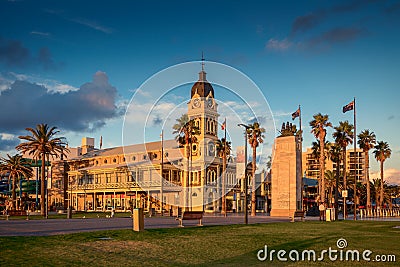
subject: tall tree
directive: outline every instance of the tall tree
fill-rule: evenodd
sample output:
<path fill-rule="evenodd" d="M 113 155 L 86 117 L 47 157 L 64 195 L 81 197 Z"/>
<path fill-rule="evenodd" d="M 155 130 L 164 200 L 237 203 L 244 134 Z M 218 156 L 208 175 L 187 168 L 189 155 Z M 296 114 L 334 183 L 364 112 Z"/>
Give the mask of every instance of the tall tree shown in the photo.
<path fill-rule="evenodd" d="M 231 142 L 225 140 L 225 138 L 216 141 L 216 148 L 218 156 L 222 158 L 223 162 L 222 169 L 222 214 L 226 215 L 226 168 L 227 160 L 230 155 L 231 151 Z"/>
<path fill-rule="evenodd" d="M 334 171 L 328 170 L 325 173 L 326 185 L 328 189 L 329 194 L 328 201 L 329 206 L 331 206 L 331 201 L 333 197 L 333 189 L 334 189 L 336 185 L 336 181 L 335 176 L 333 172 Z"/>
<path fill-rule="evenodd" d="M 248 141 L 253 150 L 252 159 L 252 186 L 251 207 L 251 216 L 256 216 L 256 183 L 255 179 L 256 163 L 256 150 L 260 143 L 264 142 L 263 141 L 265 129 L 261 127 L 259 123 L 257 122 L 252 123 L 254 124 L 249 124 L 247 128 L 247 133 Z"/>
<path fill-rule="evenodd" d="M 372 181 L 370 182 L 373 190 L 372 194 L 375 198 L 375 207 L 379 207 L 378 206 L 380 202 L 380 198 L 379 196 L 380 194 L 381 180 L 380 178 L 376 178 Z"/>
<path fill-rule="evenodd" d="M 361 132 L 358 136 L 358 144 L 361 149 L 363 149 L 364 155 L 365 153 L 364 175 L 364 179 L 366 183 L 367 195 L 367 209 L 371 209 L 371 195 L 370 191 L 369 174 L 369 150 L 373 148 L 376 143 L 376 136 L 373 131 L 372 133 L 367 129 Z"/>
<path fill-rule="evenodd" d="M 32 168 L 24 160 L 21 155 L 17 154 L 13 156 L 7 155 L 8 158 L 0 158 L 0 174 L 9 174 L 9 181 L 12 181 L 12 209 L 15 210 L 16 208 L 16 190 L 17 182 L 23 177 L 29 179 L 32 175 Z"/>
<path fill-rule="evenodd" d="M 353 132 L 354 126 L 347 121 L 341 121 L 340 123 L 339 121 L 339 126 L 334 127 L 335 131 L 332 136 L 335 138 L 335 143 L 341 147 L 342 149 L 343 172 L 343 187 L 346 191 L 347 189 L 347 177 L 346 156 L 347 146 L 353 143 L 353 138 L 354 134 Z M 345 204 L 344 213 L 344 217 L 346 217 L 346 206 Z M 346 198 L 344 198 L 344 203 L 346 203 Z"/>
<path fill-rule="evenodd" d="M 390 158 L 391 154 L 391 150 L 388 143 L 383 141 L 378 141 L 374 148 L 376 149 L 373 152 L 375 156 L 376 160 L 380 162 L 380 174 L 381 180 L 380 199 L 380 207 L 382 207 L 384 198 L 384 163 L 386 159 Z"/>
<path fill-rule="evenodd" d="M 319 140 L 320 146 L 320 150 L 319 165 L 320 169 L 319 174 L 320 174 L 319 181 L 321 185 L 321 189 L 319 193 L 320 194 L 320 198 L 323 203 L 325 203 L 325 177 L 324 179 L 325 171 L 325 150 L 326 128 L 328 127 L 332 127 L 332 125 L 329 121 L 329 116 L 327 115 L 323 115 L 320 113 L 313 115 L 313 119 L 310 123 L 310 125 L 312 129 L 311 131 L 315 137 L 315 138 Z"/>
<path fill-rule="evenodd" d="M 196 124 L 194 120 L 189 120 L 188 114 L 183 114 L 180 118 L 176 119 L 176 123 L 173 127 L 173 134 L 177 134 L 175 138 L 180 145 L 185 147 L 186 152 L 186 160 L 187 158 L 186 165 L 186 187 L 189 187 L 190 175 L 189 165 L 192 153 L 192 144 L 197 142 L 196 135 L 200 134 L 200 131 Z M 185 198 L 186 202 L 185 204 L 187 210 L 189 207 L 189 193 L 190 192 L 186 192 L 186 196 Z M 186 188 L 186 191 L 188 191 L 189 188 Z"/>
<path fill-rule="evenodd" d="M 36 129 L 30 128 L 25 128 L 32 135 L 23 136 L 19 136 L 19 138 L 27 141 L 18 145 L 18 146 L 15 148 L 23 153 L 27 153 L 32 156 L 36 160 L 41 160 L 41 197 L 40 201 L 41 209 L 41 215 L 46 217 L 45 204 L 45 168 L 46 160 L 49 160 L 50 157 L 55 158 L 61 157 L 61 155 L 66 157 L 66 153 L 70 151 L 66 147 L 67 143 L 64 137 L 55 137 L 59 132 L 56 127 L 49 128 L 48 124 L 37 124 Z"/>
<path fill-rule="evenodd" d="M 331 160 L 333 162 L 336 164 L 335 184 L 335 208 L 336 210 L 335 215 L 336 221 L 338 218 L 338 201 L 339 189 L 340 169 L 340 161 L 341 151 L 341 147 L 335 143 L 336 144 L 331 144 L 329 149 L 328 152 L 328 156 Z"/>

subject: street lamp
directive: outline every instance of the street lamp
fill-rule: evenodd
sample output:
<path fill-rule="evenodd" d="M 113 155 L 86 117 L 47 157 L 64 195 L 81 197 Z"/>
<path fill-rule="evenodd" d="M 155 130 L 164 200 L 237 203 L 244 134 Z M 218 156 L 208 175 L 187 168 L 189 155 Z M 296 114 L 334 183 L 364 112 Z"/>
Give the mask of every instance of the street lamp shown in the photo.
<path fill-rule="evenodd" d="M 240 127 L 244 127 L 245 129 L 245 146 L 244 165 L 245 168 L 244 173 L 244 207 L 245 219 L 244 223 L 247 224 L 248 224 L 248 216 L 247 197 L 247 157 L 247 129 L 249 129 L 251 127 L 242 123 L 237 125 Z"/>

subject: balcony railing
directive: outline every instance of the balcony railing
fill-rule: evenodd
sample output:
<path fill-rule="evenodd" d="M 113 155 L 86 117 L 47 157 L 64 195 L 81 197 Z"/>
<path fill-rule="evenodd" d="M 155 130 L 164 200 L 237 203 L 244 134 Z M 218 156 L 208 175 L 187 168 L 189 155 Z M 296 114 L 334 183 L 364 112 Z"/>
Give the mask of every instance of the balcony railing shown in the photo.
<path fill-rule="evenodd" d="M 71 188 L 73 190 L 86 190 L 107 189 L 116 189 L 147 188 L 152 188 L 150 187 L 160 188 L 161 186 L 161 182 L 159 181 L 144 181 L 140 182 L 130 182 L 108 183 L 92 183 L 76 185 L 72 185 Z M 163 181 L 163 187 L 168 188 L 176 188 L 181 186 L 182 185 L 178 184 L 171 183 L 167 181 Z"/>

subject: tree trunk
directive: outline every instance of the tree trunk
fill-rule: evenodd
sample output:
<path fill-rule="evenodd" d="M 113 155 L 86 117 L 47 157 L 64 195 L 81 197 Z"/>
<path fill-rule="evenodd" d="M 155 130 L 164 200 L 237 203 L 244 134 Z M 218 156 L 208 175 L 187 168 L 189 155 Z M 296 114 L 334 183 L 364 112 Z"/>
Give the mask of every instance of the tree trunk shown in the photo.
<path fill-rule="evenodd" d="M 41 197 L 40 201 L 41 211 L 41 215 L 44 217 L 46 217 L 45 204 L 45 167 L 45 154 L 43 153 L 41 157 L 42 161 L 41 170 Z"/>
<path fill-rule="evenodd" d="M 222 186 L 222 215 L 223 213 L 226 217 L 226 193 L 225 195 L 226 187 L 226 154 L 224 150 L 223 155 L 223 165 Z M 224 148 L 225 150 L 225 146 L 224 144 Z"/>
<path fill-rule="evenodd" d="M 256 163 L 256 147 L 253 146 L 253 150 L 252 167 L 252 187 L 251 206 L 251 216 L 256 216 L 256 183 L 255 179 Z"/>
<path fill-rule="evenodd" d="M 16 210 L 16 183 L 17 185 L 16 181 L 17 179 L 15 175 L 13 175 L 12 180 L 12 209 L 15 210 Z"/>
<path fill-rule="evenodd" d="M 346 154 L 346 147 L 343 147 L 343 158 L 342 156 L 343 164 L 343 190 L 347 190 L 347 179 L 346 162 L 347 159 Z M 343 217 L 346 218 L 347 216 L 347 208 L 346 197 L 344 197 L 343 200 L 344 206 L 343 213 Z"/>
<path fill-rule="evenodd" d="M 340 168 L 340 156 L 339 154 L 339 158 L 337 162 L 336 175 L 335 195 L 335 219 L 338 220 L 339 205 L 338 204 L 339 186 Z"/>
<path fill-rule="evenodd" d="M 187 161 L 186 168 L 186 181 L 185 190 L 186 194 L 185 199 L 185 207 L 184 209 L 185 211 L 189 211 L 189 205 L 190 207 L 189 200 L 189 191 L 190 175 L 189 168 L 190 152 L 190 148 L 188 143 L 186 146 Z"/>
<path fill-rule="evenodd" d="M 384 175 L 383 171 L 384 163 L 383 159 L 380 163 L 381 179 L 380 197 L 380 207 L 383 208 L 384 198 L 383 199 L 384 193 Z"/>
<path fill-rule="evenodd" d="M 322 203 L 325 203 L 326 201 L 325 188 L 325 163 L 324 148 L 325 138 L 321 138 L 320 141 L 320 157 L 319 161 L 320 165 L 320 175 L 321 185 L 320 198 Z"/>
<path fill-rule="evenodd" d="M 367 185 L 366 183 L 367 195 L 367 210 L 370 210 L 371 208 L 371 197 L 370 190 L 369 173 L 369 154 L 368 150 L 366 151 L 365 152 L 365 178 Z"/>

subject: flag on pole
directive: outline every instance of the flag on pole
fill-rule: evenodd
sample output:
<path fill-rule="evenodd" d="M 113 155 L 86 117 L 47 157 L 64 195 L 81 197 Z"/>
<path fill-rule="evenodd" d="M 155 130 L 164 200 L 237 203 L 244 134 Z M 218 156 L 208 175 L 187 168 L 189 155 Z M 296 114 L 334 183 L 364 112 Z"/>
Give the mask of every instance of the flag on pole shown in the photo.
<path fill-rule="evenodd" d="M 226 126 L 226 117 L 223 123 L 222 122 L 221 129 L 224 130 L 225 130 Z"/>
<path fill-rule="evenodd" d="M 354 99 L 353 101 L 343 107 L 343 113 L 346 113 L 347 111 L 354 110 Z"/>
<path fill-rule="evenodd" d="M 298 117 L 300 116 L 300 111 L 301 113 L 300 108 L 299 108 L 293 113 L 292 114 L 292 120 L 293 120 Z"/>
<path fill-rule="evenodd" d="M 100 150 L 102 148 L 103 142 L 102 135 L 100 138 Z"/>

